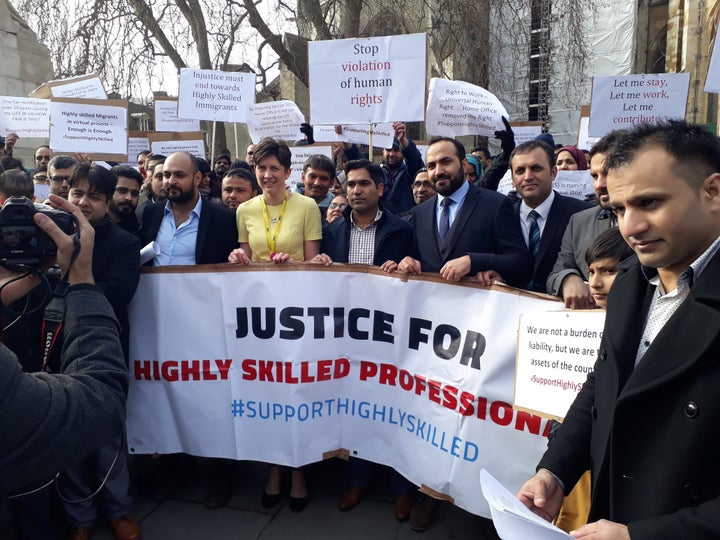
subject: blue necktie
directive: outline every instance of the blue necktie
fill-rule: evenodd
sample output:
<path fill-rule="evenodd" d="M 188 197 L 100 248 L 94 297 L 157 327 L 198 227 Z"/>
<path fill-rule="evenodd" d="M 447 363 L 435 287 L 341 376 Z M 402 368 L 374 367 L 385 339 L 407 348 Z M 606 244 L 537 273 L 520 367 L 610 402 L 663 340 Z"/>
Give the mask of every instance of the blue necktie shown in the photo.
<path fill-rule="evenodd" d="M 537 220 L 540 216 L 534 209 L 528 214 L 528 219 L 530 220 L 529 235 L 529 239 L 528 246 L 530 254 L 534 257 L 536 256 L 539 249 L 540 241 L 541 237 L 540 230 L 538 225 Z"/>
<path fill-rule="evenodd" d="M 450 207 L 453 202 L 452 199 L 446 197 L 440 201 L 441 211 L 439 217 L 438 224 L 438 228 L 439 236 L 442 243 L 449 230 L 450 226 L 450 221 L 449 217 L 450 211 Z"/>

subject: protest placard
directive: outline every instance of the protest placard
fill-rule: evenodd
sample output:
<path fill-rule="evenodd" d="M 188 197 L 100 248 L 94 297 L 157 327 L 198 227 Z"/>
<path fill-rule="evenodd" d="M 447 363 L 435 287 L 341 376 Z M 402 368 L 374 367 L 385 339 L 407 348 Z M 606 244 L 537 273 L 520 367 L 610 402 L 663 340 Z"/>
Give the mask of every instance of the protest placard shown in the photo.
<path fill-rule="evenodd" d="M 429 135 L 457 137 L 464 135 L 481 135 L 493 137 L 495 130 L 505 130 L 501 117 L 509 118 L 506 109 L 494 94 L 478 86 L 462 81 L 453 81 L 437 78 L 431 78 L 426 117 L 426 128 Z"/>
<path fill-rule="evenodd" d="M 48 99 L 52 97 L 57 98 L 92 99 L 107 99 L 107 94 L 98 73 L 93 73 L 65 79 L 54 80 L 44 84 L 34 90 L 30 93 L 30 97 L 37 98 Z"/>
<path fill-rule="evenodd" d="M 520 317 L 516 368 L 514 405 L 516 409 L 528 411 L 553 418 L 563 418 L 586 379 L 588 373 L 592 372 L 601 340 L 605 316 L 605 310 L 565 311 L 525 314 Z"/>
<path fill-rule="evenodd" d="M 590 150 L 594 144 L 601 139 L 598 137 L 589 137 L 589 131 L 590 105 L 582 105 L 580 111 L 580 117 L 579 121 L 577 147 L 582 150 Z"/>
<path fill-rule="evenodd" d="M 49 137 L 50 111 L 50 100 L 44 99 L 4 96 L 0 96 L 0 134 L 5 135 L 9 133 L 14 133 L 20 137 L 28 137 L 45 138 Z"/>
<path fill-rule="evenodd" d="M 133 166 L 137 165 L 136 159 L 139 153 L 141 152 L 150 150 L 150 143 L 148 135 L 148 132 L 136 131 L 130 131 L 128 134 L 128 162 Z"/>
<path fill-rule="evenodd" d="M 183 68 L 180 70 L 178 108 L 177 113 L 180 119 L 191 119 L 245 123 L 247 119 L 247 108 L 255 102 L 255 91 L 256 75 L 252 73 L 229 72 Z"/>
<path fill-rule="evenodd" d="M 314 130 L 314 138 L 316 142 L 334 142 L 339 141 L 346 142 L 344 137 L 342 135 L 338 135 L 335 131 L 335 125 L 324 125 L 316 124 L 313 126 Z"/>
<path fill-rule="evenodd" d="M 167 156 L 174 152 L 184 151 L 201 158 L 205 159 L 206 155 L 204 139 L 204 132 L 198 131 L 194 132 L 157 133 L 148 133 L 148 139 L 150 144 L 150 148 L 153 154 L 159 154 Z"/>
<path fill-rule="evenodd" d="M 378 148 L 391 148 L 395 135 L 395 131 L 392 126 L 392 123 L 377 123 L 368 125 L 351 125 L 345 124 L 341 126 L 342 132 L 341 138 L 346 142 L 368 145 L 370 142 L 370 132 L 372 132 L 372 146 Z"/>
<path fill-rule="evenodd" d="M 130 388 L 127 403 L 127 442 L 131 453 L 187 453 L 204 456 L 257 460 L 297 467 L 341 452 L 391 466 L 412 482 L 447 495 L 461 508 L 487 517 L 489 510 L 479 488 L 480 468 L 490 469 L 515 492 L 530 475 L 546 447 L 549 421 L 537 415 L 512 409 L 517 323 L 520 314 L 545 313 L 562 303 L 504 287 L 483 288 L 470 282 L 452 284 L 437 277 L 390 275 L 370 266 L 260 265 L 229 265 L 152 268 L 143 273 L 129 312 L 132 329 L 129 358 Z M 203 291 L 199 294 L 180 294 L 176 291 Z"/>
<path fill-rule="evenodd" d="M 511 122 L 511 126 L 514 134 L 515 142 L 516 146 L 523 143 L 534 139 L 542 133 L 542 122 L 536 121 L 531 121 L 529 122 Z"/>
<path fill-rule="evenodd" d="M 365 124 L 397 121 L 420 121 L 424 119 L 426 56 L 426 34 L 405 35 L 323 41 L 312 41 L 308 43 L 310 90 L 310 107 L 312 122 L 319 124 Z"/>
<path fill-rule="evenodd" d="M 301 178 L 303 170 L 303 166 L 308 157 L 315 155 L 322 155 L 327 157 L 332 161 L 332 147 L 327 145 L 315 145 L 311 146 L 295 146 L 290 148 L 292 154 L 291 165 L 291 173 L 289 177 L 286 181 L 286 186 L 292 190 L 297 184 L 302 182 Z"/>
<path fill-rule="evenodd" d="M 589 171 L 558 171 L 555 179 L 553 183 L 553 190 L 560 194 L 582 200 L 594 193 L 592 178 Z M 511 191 L 515 189 L 512 180 L 512 172 L 508 170 L 498 184 L 497 192 L 506 195 Z"/>
<path fill-rule="evenodd" d="M 690 73 L 651 74 L 593 77 L 591 109 L 588 134 L 593 137 L 601 137 L 612 130 L 628 128 L 638 123 L 653 122 L 670 119 L 684 119 L 685 116 Z"/>
<path fill-rule="evenodd" d="M 252 105 L 248 108 L 247 121 L 247 126 L 251 139 L 255 143 L 259 142 L 262 138 L 269 137 L 285 141 L 295 141 L 303 138 L 299 125 L 305 122 L 304 116 L 295 103 L 289 100 L 280 100 Z"/>
<path fill-rule="evenodd" d="M 80 152 L 89 154 L 90 159 L 100 160 L 127 161 L 127 102 L 119 100 L 105 100 L 53 98 L 50 105 L 50 130 L 49 143 L 54 152 Z"/>
<path fill-rule="evenodd" d="M 705 84 L 704 88 L 704 92 L 709 93 L 720 93 L 720 39 L 716 36 L 710 60 Z"/>
<path fill-rule="evenodd" d="M 156 96 L 154 100 L 155 124 L 155 132 L 196 132 L 200 130 L 200 121 L 192 119 L 184 119 L 178 118 L 178 98 L 169 98 Z"/>

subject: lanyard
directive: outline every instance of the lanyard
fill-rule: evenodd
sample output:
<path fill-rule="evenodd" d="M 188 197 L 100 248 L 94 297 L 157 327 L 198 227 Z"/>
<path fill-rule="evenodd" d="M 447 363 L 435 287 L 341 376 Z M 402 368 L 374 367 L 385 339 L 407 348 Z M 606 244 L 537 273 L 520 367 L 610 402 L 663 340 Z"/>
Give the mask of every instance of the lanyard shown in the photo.
<path fill-rule="evenodd" d="M 275 251 L 276 243 L 280 229 L 282 220 L 285 214 L 286 209 L 289 196 L 287 191 L 286 191 L 278 219 L 272 237 L 270 234 L 270 222 L 266 203 L 264 197 L 260 196 L 262 208 L 265 228 L 267 245 L 270 253 L 270 258 L 274 257 Z"/>

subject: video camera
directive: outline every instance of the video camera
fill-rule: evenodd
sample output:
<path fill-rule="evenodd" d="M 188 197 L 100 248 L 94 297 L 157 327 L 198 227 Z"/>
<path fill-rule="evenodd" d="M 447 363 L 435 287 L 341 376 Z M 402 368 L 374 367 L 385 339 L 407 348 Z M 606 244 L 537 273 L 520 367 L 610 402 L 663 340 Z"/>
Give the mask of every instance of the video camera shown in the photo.
<path fill-rule="evenodd" d="M 41 258 L 54 257 L 57 253 L 57 247 L 54 241 L 41 229 L 35 224 L 33 217 L 35 213 L 41 213 L 51 218 L 60 229 L 67 234 L 72 234 L 75 230 L 74 217 L 70 214 L 59 210 L 38 208 L 27 197 L 9 197 L 0 210 L 0 261 L 7 265 L 25 264 L 30 265 L 38 265 Z"/>

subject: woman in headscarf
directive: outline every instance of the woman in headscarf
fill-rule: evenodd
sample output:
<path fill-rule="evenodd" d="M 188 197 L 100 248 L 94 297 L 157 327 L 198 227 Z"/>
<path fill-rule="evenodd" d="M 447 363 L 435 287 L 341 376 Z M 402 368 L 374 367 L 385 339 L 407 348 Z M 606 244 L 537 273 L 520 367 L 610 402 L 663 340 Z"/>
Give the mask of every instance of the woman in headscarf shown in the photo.
<path fill-rule="evenodd" d="M 556 166 L 558 170 L 587 170 L 588 166 L 585 154 L 575 146 L 563 146 L 558 152 L 556 156 Z"/>

